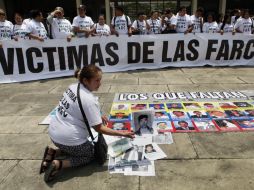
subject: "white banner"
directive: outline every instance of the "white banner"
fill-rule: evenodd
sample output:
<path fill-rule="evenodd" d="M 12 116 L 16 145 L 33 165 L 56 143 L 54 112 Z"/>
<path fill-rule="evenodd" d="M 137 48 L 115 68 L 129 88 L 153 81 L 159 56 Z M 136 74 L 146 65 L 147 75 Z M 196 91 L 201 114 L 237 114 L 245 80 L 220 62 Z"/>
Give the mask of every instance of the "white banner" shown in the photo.
<path fill-rule="evenodd" d="M 218 34 L 190 34 L 186 35 L 180 34 L 165 34 L 163 35 L 154 35 L 134 36 L 130 37 L 126 36 L 95 37 L 78 39 L 74 39 L 70 42 L 63 40 L 48 40 L 44 42 L 40 42 L 32 40 L 8 41 L 2 42 L 4 48 L 0 48 L 0 83 L 6 83 L 26 81 L 73 75 L 75 69 L 84 65 L 95 64 L 101 68 L 105 72 L 114 72 L 141 69 L 152 69 L 168 67 L 191 67 L 208 65 L 217 66 L 230 66 L 245 65 L 254 66 L 254 42 L 253 35 L 247 35 L 235 34 L 237 35 L 226 34 L 222 35 Z"/>

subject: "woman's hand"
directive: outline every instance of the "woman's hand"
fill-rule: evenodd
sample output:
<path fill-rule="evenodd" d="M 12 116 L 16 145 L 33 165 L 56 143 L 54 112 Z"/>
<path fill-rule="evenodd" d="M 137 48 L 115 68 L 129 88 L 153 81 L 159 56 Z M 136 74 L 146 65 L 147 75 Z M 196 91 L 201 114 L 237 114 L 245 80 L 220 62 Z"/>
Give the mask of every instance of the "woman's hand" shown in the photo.
<path fill-rule="evenodd" d="M 102 116 L 102 121 L 103 125 L 107 126 L 109 121 L 107 117 L 108 116 L 103 115 L 105 116 Z"/>
<path fill-rule="evenodd" d="M 123 131 L 122 134 L 123 137 L 131 138 L 131 139 L 135 138 L 135 135 L 133 131 L 129 132 L 130 131 Z"/>

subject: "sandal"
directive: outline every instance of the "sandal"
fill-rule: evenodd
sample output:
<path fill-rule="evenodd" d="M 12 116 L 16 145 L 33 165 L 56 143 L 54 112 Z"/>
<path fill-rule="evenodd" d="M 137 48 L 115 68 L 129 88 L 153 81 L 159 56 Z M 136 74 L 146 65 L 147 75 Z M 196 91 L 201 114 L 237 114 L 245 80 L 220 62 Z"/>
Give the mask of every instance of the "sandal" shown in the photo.
<path fill-rule="evenodd" d="M 41 164 L 39 174 L 43 173 L 48 167 L 50 163 L 54 160 L 56 152 L 55 149 L 54 151 L 53 149 L 51 154 L 47 152 L 51 149 L 47 146 L 45 149 Z M 51 159 L 48 159 L 47 156 L 51 156 Z"/>
<path fill-rule="evenodd" d="M 62 160 L 56 160 L 59 162 L 59 166 L 57 168 L 57 165 L 53 162 L 49 165 L 48 169 L 45 171 L 44 180 L 46 183 L 52 181 L 57 173 L 62 169 Z"/>

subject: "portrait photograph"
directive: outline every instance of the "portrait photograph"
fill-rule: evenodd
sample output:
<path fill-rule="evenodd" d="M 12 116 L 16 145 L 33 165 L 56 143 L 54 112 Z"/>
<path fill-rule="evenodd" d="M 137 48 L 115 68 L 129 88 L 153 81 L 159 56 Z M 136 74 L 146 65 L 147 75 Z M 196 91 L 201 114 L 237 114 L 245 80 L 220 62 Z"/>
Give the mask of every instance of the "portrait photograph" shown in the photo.
<path fill-rule="evenodd" d="M 215 125 L 212 120 L 205 119 L 201 120 L 195 120 L 194 118 L 194 123 L 198 129 L 198 130 L 202 132 L 203 131 L 218 131 L 218 129 Z"/>
<path fill-rule="evenodd" d="M 143 134 L 153 134 L 154 132 L 153 127 L 154 115 L 154 111 L 152 110 L 142 110 L 144 111 L 132 112 L 133 123 L 133 127 L 135 134 L 141 136 Z"/>
<path fill-rule="evenodd" d="M 204 103 L 200 103 L 202 108 L 206 110 L 210 110 L 219 109 L 219 104 L 216 102 L 202 102 Z"/>
<path fill-rule="evenodd" d="M 220 110 L 213 110 L 211 111 L 207 111 L 208 115 L 212 118 L 229 118 L 229 117 L 224 111 Z"/>
<path fill-rule="evenodd" d="M 154 121 L 153 126 L 153 127 L 158 133 L 161 132 L 168 132 L 173 131 L 173 129 L 172 125 L 170 121 Z"/>
<path fill-rule="evenodd" d="M 191 120 L 180 120 L 178 121 L 173 121 L 174 126 L 176 131 L 180 132 L 183 131 L 194 131 L 196 130 Z"/>
<path fill-rule="evenodd" d="M 218 104 L 220 105 L 219 106 L 223 109 L 237 109 L 238 107 L 234 104 L 231 102 L 222 102 Z"/>
<path fill-rule="evenodd" d="M 108 123 L 108 127 L 114 130 L 121 131 L 131 131 L 131 123 L 128 121 L 109 121 Z"/>
<path fill-rule="evenodd" d="M 254 109 L 247 109 L 249 110 L 244 110 L 247 117 L 254 117 Z"/>
<path fill-rule="evenodd" d="M 149 104 L 149 108 L 151 109 L 158 110 L 165 110 L 165 105 L 161 103 L 162 104 L 157 103 L 159 104 L 155 103 L 157 104 Z"/>
<path fill-rule="evenodd" d="M 235 120 L 240 127 L 244 130 L 254 130 L 254 119 L 245 119 L 241 120 Z"/>
<path fill-rule="evenodd" d="M 230 117 L 235 119 L 236 118 L 246 118 L 247 116 L 244 111 L 236 110 L 225 110 L 225 113 Z"/>
<path fill-rule="evenodd" d="M 214 120 L 217 125 L 218 126 L 220 130 L 225 131 L 238 131 L 241 129 L 239 128 L 237 123 L 230 119 L 217 119 L 215 120 Z"/>
<path fill-rule="evenodd" d="M 168 110 L 175 110 L 176 108 L 176 110 L 180 109 L 184 109 L 184 108 L 182 104 L 183 103 L 166 103 L 166 106 Z"/>
<path fill-rule="evenodd" d="M 183 103 L 183 104 L 186 109 L 201 109 L 202 108 L 200 104 L 196 102 L 193 102 L 189 103 Z"/>
<path fill-rule="evenodd" d="M 172 120 L 178 120 L 189 119 L 189 117 L 187 113 L 187 112 L 179 110 L 173 110 L 175 111 L 170 111 L 169 113 Z"/>
<path fill-rule="evenodd" d="M 118 111 L 128 112 L 130 108 L 130 104 L 122 104 L 114 103 L 112 106 L 111 112 L 112 111 L 117 111 L 120 112 Z"/>
<path fill-rule="evenodd" d="M 233 102 L 237 107 L 241 108 L 245 108 L 250 107 L 250 108 L 254 106 L 247 102 Z"/>
<path fill-rule="evenodd" d="M 195 110 L 193 111 L 188 111 L 188 113 L 192 119 L 193 118 L 200 119 L 209 118 L 209 117 L 206 112 L 206 111 Z"/>
<path fill-rule="evenodd" d="M 158 160 L 156 159 L 161 159 L 166 157 L 166 155 L 159 146 L 155 143 L 150 143 L 152 144 L 146 144 L 145 147 L 145 158 L 146 158 L 151 161 Z"/>
<path fill-rule="evenodd" d="M 131 110 L 134 111 L 143 110 L 147 109 L 147 104 L 145 103 L 142 103 L 138 104 L 131 104 Z"/>
<path fill-rule="evenodd" d="M 169 117 L 167 112 L 163 111 L 155 111 L 154 114 L 154 120 L 169 120 Z"/>

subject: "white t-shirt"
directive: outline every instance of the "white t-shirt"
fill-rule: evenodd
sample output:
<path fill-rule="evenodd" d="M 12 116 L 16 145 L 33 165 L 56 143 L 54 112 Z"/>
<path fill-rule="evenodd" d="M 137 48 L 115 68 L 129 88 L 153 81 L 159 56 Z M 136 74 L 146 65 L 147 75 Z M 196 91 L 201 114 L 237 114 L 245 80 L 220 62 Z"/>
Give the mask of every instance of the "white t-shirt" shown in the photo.
<path fill-rule="evenodd" d="M 94 26 L 96 30 L 96 33 L 102 36 L 106 36 L 110 35 L 110 28 L 107 24 L 101 25 L 98 23 L 96 24 L 94 25 L 96 26 Z"/>
<path fill-rule="evenodd" d="M 71 34 L 72 29 L 72 25 L 71 24 L 68 20 L 63 18 L 64 19 L 53 18 L 53 21 L 51 25 L 52 25 L 52 35 L 53 39 L 64 39 Z"/>
<path fill-rule="evenodd" d="M 79 106 L 77 96 L 77 89 L 78 83 L 69 86 L 69 88 L 64 93 L 62 98 L 59 103 L 57 111 L 55 116 L 50 123 L 49 128 L 49 135 L 52 140 L 57 143 L 69 146 L 74 146 L 79 145 L 84 143 L 88 140 L 89 134 L 81 112 Z M 88 90 L 81 84 L 80 87 L 80 96 L 83 108 L 89 124 L 91 127 L 102 123 L 101 115 L 100 110 L 100 106 L 97 98 Z"/>
<path fill-rule="evenodd" d="M 35 21 L 36 20 L 32 20 L 28 23 L 27 28 L 27 30 L 29 34 L 32 34 L 43 38 L 44 39 L 48 39 L 47 34 L 47 32 L 43 24 L 43 23 Z"/>
<path fill-rule="evenodd" d="M 154 20 L 151 19 L 147 20 L 148 25 L 149 23 L 150 29 L 149 33 L 152 34 L 160 34 L 161 32 L 161 27 L 162 29 L 161 22 L 159 19 Z"/>
<path fill-rule="evenodd" d="M 5 20 L 4 22 L 0 22 L 0 40 L 10 40 L 12 36 L 13 30 L 13 24 L 9 21 Z"/>
<path fill-rule="evenodd" d="M 22 25 L 23 25 L 27 26 L 32 19 L 28 18 L 26 19 L 24 19 Z"/>
<path fill-rule="evenodd" d="M 111 23 L 112 27 L 113 25 L 115 29 L 118 33 L 118 34 L 122 35 L 120 34 L 128 34 L 128 27 L 130 27 L 132 23 L 131 22 L 130 18 L 128 16 L 123 15 L 121 16 L 113 17 Z M 128 23 L 126 20 L 126 16 L 128 20 Z M 127 27 L 127 22 L 128 24 L 129 25 Z"/>
<path fill-rule="evenodd" d="M 252 30 L 252 27 L 254 27 L 254 22 L 250 17 L 249 19 L 241 18 L 242 19 L 238 19 L 234 27 L 242 32 L 242 33 L 247 34 L 251 34 Z"/>
<path fill-rule="evenodd" d="M 92 21 L 91 17 L 87 16 L 84 17 L 76 16 L 73 20 L 72 26 L 74 27 L 78 27 L 79 29 L 83 30 L 85 29 L 90 30 L 91 28 L 94 24 L 93 19 Z M 85 37 L 85 33 L 83 32 L 79 33 L 77 33 L 77 37 L 82 38 L 80 37 Z"/>
<path fill-rule="evenodd" d="M 209 22 L 205 22 L 203 25 L 203 33 L 217 33 L 219 31 L 219 27 L 216 21 L 210 23 Z"/>
<path fill-rule="evenodd" d="M 234 29 L 234 26 L 231 24 L 225 24 L 223 30 L 224 33 L 232 33 Z M 219 26 L 219 29 L 220 31 L 223 24 L 222 22 Z"/>
<path fill-rule="evenodd" d="M 148 33 L 146 23 L 144 19 L 142 22 L 138 20 L 135 20 L 132 25 L 133 28 L 135 29 L 139 29 L 140 34 L 143 35 L 147 34 Z"/>
<path fill-rule="evenodd" d="M 189 27 L 190 26 L 193 24 L 189 15 L 187 15 L 183 16 L 177 15 L 177 22 L 176 29 L 177 33 L 184 33 Z"/>
<path fill-rule="evenodd" d="M 201 33 L 201 21 L 202 17 L 197 17 L 194 15 L 193 15 L 190 17 L 193 24 L 193 28 L 192 32 L 195 33 Z"/>
<path fill-rule="evenodd" d="M 22 24 L 23 25 L 16 25 L 18 24 L 14 25 L 13 32 L 13 36 L 18 38 L 27 39 L 28 39 L 27 33 L 28 34 L 27 28 L 26 26 Z"/>

